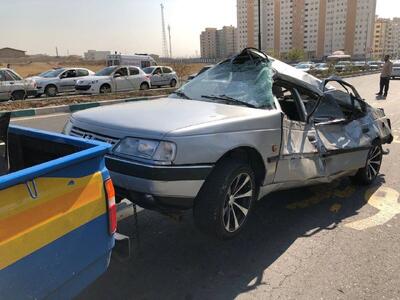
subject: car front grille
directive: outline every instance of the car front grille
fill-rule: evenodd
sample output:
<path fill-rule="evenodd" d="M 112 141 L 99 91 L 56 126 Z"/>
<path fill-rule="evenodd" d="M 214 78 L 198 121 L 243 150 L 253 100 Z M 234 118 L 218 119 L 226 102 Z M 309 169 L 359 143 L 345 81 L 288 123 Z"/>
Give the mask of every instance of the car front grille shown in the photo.
<path fill-rule="evenodd" d="M 70 134 L 71 136 L 80 137 L 85 139 L 98 141 L 108 143 L 112 145 L 118 144 L 119 140 L 117 138 L 104 135 L 85 130 L 74 126 L 71 130 Z"/>

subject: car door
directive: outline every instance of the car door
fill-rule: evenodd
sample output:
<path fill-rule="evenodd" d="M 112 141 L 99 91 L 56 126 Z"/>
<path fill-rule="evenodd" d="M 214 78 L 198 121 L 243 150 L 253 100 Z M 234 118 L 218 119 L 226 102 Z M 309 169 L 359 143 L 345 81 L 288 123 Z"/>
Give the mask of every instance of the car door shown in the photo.
<path fill-rule="evenodd" d="M 171 69 L 168 67 L 162 67 L 163 75 L 163 79 L 164 85 L 169 85 L 171 81 L 173 78 L 173 73 L 172 69 Z"/>
<path fill-rule="evenodd" d="M 11 91 L 11 87 L 14 83 L 11 81 L 9 81 L 9 76 L 6 71 L 7 70 L 0 70 L 0 100 L 8 100 L 10 99 Z"/>
<path fill-rule="evenodd" d="M 77 69 L 77 80 L 82 79 L 84 77 L 89 76 L 89 71 L 85 69 Z"/>
<path fill-rule="evenodd" d="M 128 70 L 126 67 L 122 67 L 120 68 L 119 68 L 115 71 L 113 76 L 115 88 L 116 91 L 126 91 L 130 89 L 131 84 L 129 80 L 129 75 Z"/>
<path fill-rule="evenodd" d="M 129 74 L 130 90 L 136 90 L 140 89 L 140 85 L 142 82 L 142 75 L 140 75 L 140 72 L 138 68 L 136 67 L 130 67 L 129 70 Z"/>
<path fill-rule="evenodd" d="M 60 81 L 59 86 L 58 88 L 60 92 L 70 92 L 75 91 L 75 87 L 77 79 L 77 70 L 75 69 L 69 69 L 60 75 Z"/>
<path fill-rule="evenodd" d="M 282 113 L 282 137 L 281 150 L 275 176 L 274 183 L 280 183 L 295 186 L 301 185 L 308 181 L 325 176 L 325 169 L 320 156 L 318 145 L 318 138 L 314 124 L 308 120 L 306 110 L 297 87 L 293 83 L 282 81 L 275 81 L 273 88 L 273 92 L 279 103 Z M 315 105 L 318 103 L 319 95 L 312 92 L 308 92 L 311 101 Z"/>
<path fill-rule="evenodd" d="M 325 93 L 318 106 L 313 113 L 312 117 L 318 136 L 321 156 L 326 167 L 326 171 L 329 176 L 335 176 L 341 173 L 360 169 L 365 166 L 366 159 L 374 139 L 376 138 L 373 133 L 373 126 L 371 118 L 366 114 L 366 106 L 354 87 L 339 79 L 331 79 L 325 81 L 324 87 L 329 83 L 336 89 L 325 90 Z"/>
<path fill-rule="evenodd" d="M 164 85 L 162 75 L 163 74 L 161 69 L 162 68 L 158 67 L 153 71 L 151 80 L 151 84 L 155 86 L 160 86 Z"/>

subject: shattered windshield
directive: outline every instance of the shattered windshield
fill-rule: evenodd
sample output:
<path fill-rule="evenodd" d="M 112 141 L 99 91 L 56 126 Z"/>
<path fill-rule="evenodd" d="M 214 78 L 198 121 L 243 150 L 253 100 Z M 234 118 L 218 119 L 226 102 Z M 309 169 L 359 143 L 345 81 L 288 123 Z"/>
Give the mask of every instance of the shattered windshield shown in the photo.
<path fill-rule="evenodd" d="M 242 105 L 257 108 L 274 108 L 274 103 L 272 89 L 272 79 L 273 73 L 268 58 L 261 53 L 251 51 L 243 52 L 232 59 L 229 59 L 219 64 L 213 68 L 201 74 L 185 85 L 170 97 L 174 97 L 204 101 L 215 102 L 233 105 Z"/>

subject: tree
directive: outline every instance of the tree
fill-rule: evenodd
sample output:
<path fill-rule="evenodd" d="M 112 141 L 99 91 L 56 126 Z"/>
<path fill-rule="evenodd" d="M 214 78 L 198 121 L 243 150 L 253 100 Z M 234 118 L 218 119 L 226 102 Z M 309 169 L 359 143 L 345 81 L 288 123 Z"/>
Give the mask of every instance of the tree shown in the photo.
<path fill-rule="evenodd" d="M 305 55 L 305 54 L 304 50 L 300 49 L 293 49 L 289 51 L 286 56 L 289 61 L 299 61 L 304 59 Z"/>

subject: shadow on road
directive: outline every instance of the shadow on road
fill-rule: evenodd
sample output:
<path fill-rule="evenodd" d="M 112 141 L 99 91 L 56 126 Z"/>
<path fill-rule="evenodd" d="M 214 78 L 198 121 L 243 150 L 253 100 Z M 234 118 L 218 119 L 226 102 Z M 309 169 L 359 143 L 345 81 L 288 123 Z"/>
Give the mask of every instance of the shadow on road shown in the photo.
<path fill-rule="evenodd" d="M 81 299 L 129 299 L 232 299 L 241 294 L 254 289 L 259 285 L 265 284 L 270 279 L 264 277 L 264 272 L 291 247 L 298 238 L 309 238 L 328 230 L 333 230 L 345 219 L 358 214 L 359 209 L 366 205 L 365 194 L 367 188 L 362 188 L 351 185 L 348 179 L 333 184 L 274 193 L 257 204 L 246 230 L 235 240 L 223 242 L 211 239 L 196 231 L 189 211 L 183 222 L 177 223 L 156 213 L 145 211 L 139 216 L 140 236 L 140 248 L 131 259 L 123 263 L 113 260 L 107 273 L 81 295 Z M 132 228 L 132 221 L 120 224 L 120 231 L 127 234 Z M 377 188 L 384 183 L 384 178 L 380 177 L 376 185 Z M 332 207 L 341 208 L 332 211 Z"/>

